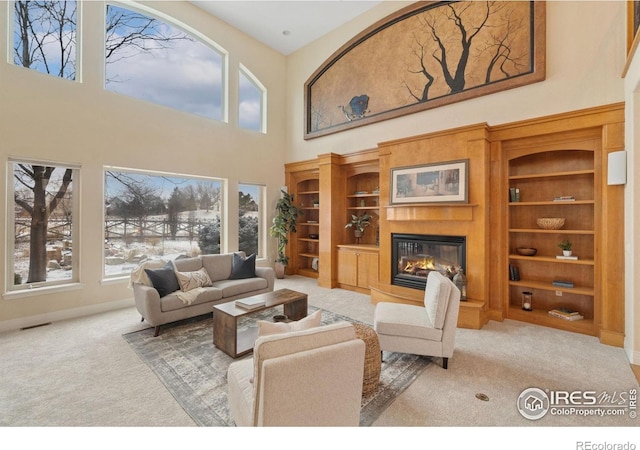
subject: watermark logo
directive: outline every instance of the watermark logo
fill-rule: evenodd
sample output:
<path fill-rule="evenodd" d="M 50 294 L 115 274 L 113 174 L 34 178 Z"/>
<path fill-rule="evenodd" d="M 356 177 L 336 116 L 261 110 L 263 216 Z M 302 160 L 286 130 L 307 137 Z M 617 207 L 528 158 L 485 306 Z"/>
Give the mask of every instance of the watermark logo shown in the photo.
<path fill-rule="evenodd" d="M 626 391 L 603 392 L 599 393 L 595 391 L 583 390 L 568 391 L 564 390 L 544 390 L 537 388 L 527 388 L 519 396 L 517 402 L 517 409 L 524 418 L 531 420 L 538 420 L 548 414 L 560 416 L 569 415 L 596 416 L 618 416 L 627 415 L 632 419 L 637 418 L 637 388 Z"/>
<path fill-rule="evenodd" d="M 517 404 L 518 410 L 522 416 L 530 420 L 537 420 L 545 416 L 549 409 L 550 403 L 548 395 L 542 390 L 538 388 L 528 388 L 523 391 L 518 398 Z"/>

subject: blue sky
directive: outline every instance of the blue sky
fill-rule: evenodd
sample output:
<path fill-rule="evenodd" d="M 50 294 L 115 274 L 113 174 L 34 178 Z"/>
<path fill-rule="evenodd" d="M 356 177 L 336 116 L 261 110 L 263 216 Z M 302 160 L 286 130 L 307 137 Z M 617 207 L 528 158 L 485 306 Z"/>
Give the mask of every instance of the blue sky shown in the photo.
<path fill-rule="evenodd" d="M 148 51 L 141 51 L 134 45 L 124 45 L 110 57 L 105 69 L 105 90 L 118 93 L 220 121 L 224 118 L 223 103 L 224 94 L 223 75 L 224 56 L 210 45 L 186 33 L 177 26 L 156 19 L 156 26 L 145 31 L 146 35 L 166 35 L 187 37 L 187 39 L 172 40 L 163 46 L 156 41 L 147 39 L 136 43 L 144 46 Z M 239 72 L 238 122 L 241 127 L 261 132 L 261 92 Z M 45 39 L 44 52 L 51 75 L 57 75 L 60 69 L 60 51 L 55 32 Z M 76 55 L 75 39 L 82 39 L 73 27 L 66 26 L 62 41 L 70 44 L 69 67 L 65 68 L 65 77 L 72 78 L 75 71 Z M 55 21 L 46 19 L 47 14 L 37 8 L 30 11 L 35 27 L 32 32 L 32 37 L 42 37 L 47 28 L 55 27 Z M 111 32 L 119 36 L 129 35 L 143 20 L 127 19 Z M 120 7 L 108 5 L 109 17 L 125 13 L 130 17 L 141 17 L 141 13 Z M 14 15 L 14 53 L 22 53 L 17 15 Z M 30 68 L 47 74 L 46 66 L 34 62 Z M 45 15 L 41 25 L 36 19 L 38 15 Z M 21 61 L 14 55 L 14 63 L 21 66 Z"/>
<path fill-rule="evenodd" d="M 115 172 L 123 173 L 128 177 L 139 182 L 144 183 L 148 186 L 153 188 L 156 194 L 165 200 L 169 198 L 174 188 L 184 189 L 190 186 L 196 189 L 199 183 L 210 183 L 217 187 L 221 187 L 221 182 L 217 180 L 198 178 L 168 176 L 148 174 L 143 174 L 132 172 L 120 172 L 116 170 Z M 125 191 L 125 187 L 120 182 L 109 176 L 105 176 L 105 183 L 106 197 L 109 198 L 120 195 Z M 239 190 L 244 193 L 249 193 L 256 202 L 259 202 L 258 194 L 260 186 L 248 184 L 240 184 Z"/>
<path fill-rule="evenodd" d="M 138 98 L 217 120 L 222 120 L 222 69 L 223 59 L 221 54 L 199 40 L 182 40 L 171 41 L 166 49 L 153 41 L 146 41 L 145 45 L 150 51 L 142 52 L 133 46 L 123 47 L 119 52 L 117 57 L 107 63 L 105 68 L 107 90 Z M 184 32 L 163 22 L 157 30 L 148 34 L 156 34 L 161 31 L 166 35 L 178 35 L 187 36 Z M 121 36 L 131 33 L 136 23 L 132 21 L 132 27 L 122 26 L 115 31 Z M 110 15 L 126 12 L 126 9 L 108 5 Z"/>

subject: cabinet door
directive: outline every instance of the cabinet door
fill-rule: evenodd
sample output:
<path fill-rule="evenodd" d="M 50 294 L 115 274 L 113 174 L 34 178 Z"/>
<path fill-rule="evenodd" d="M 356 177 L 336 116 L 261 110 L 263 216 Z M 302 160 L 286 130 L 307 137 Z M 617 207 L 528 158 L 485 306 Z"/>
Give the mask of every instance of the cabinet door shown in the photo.
<path fill-rule="evenodd" d="M 340 249 L 338 252 L 338 272 L 337 277 L 339 283 L 353 286 L 357 286 L 358 278 L 358 258 L 356 253 L 351 251 Z"/>
<path fill-rule="evenodd" d="M 357 254 L 357 262 L 358 266 L 357 273 L 357 286 L 362 288 L 369 289 L 372 282 L 376 282 L 378 278 L 378 254 L 362 252 Z"/>

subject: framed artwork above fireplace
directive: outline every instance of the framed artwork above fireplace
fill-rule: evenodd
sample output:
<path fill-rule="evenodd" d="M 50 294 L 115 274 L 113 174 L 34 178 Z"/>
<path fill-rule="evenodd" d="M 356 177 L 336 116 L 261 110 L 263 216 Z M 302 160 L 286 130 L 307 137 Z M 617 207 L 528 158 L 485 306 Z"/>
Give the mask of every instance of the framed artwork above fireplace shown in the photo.
<path fill-rule="evenodd" d="M 391 204 L 414 203 L 468 203 L 468 159 L 391 169 Z"/>

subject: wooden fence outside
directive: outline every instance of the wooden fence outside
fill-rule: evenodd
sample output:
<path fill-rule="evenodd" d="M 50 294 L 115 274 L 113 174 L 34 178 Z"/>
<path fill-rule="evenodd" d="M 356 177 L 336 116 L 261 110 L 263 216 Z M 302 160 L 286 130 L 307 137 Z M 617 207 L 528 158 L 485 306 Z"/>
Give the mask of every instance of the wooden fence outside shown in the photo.
<path fill-rule="evenodd" d="M 127 240 L 131 239 L 142 241 L 153 238 L 164 239 L 187 239 L 192 240 L 196 239 L 202 227 L 212 222 L 198 219 L 180 219 L 175 222 L 175 237 L 171 232 L 171 222 L 166 219 L 148 219 L 106 218 L 105 223 L 105 239 L 120 239 Z M 67 239 L 72 237 L 72 229 L 71 222 L 67 219 L 49 219 L 48 239 L 52 240 L 61 239 Z M 15 241 L 30 241 L 30 219 L 15 219 Z"/>

